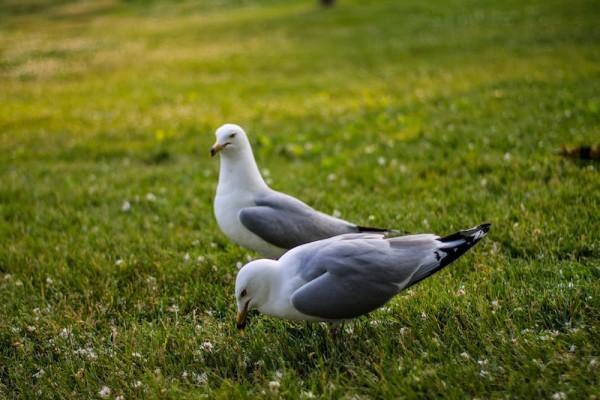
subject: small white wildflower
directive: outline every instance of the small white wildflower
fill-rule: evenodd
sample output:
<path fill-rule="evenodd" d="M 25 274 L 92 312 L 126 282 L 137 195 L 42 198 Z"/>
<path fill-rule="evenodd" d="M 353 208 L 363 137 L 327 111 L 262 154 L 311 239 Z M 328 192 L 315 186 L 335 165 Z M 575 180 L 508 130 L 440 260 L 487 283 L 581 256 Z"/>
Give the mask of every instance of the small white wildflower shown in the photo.
<path fill-rule="evenodd" d="M 201 263 L 205 261 L 206 258 L 203 256 L 198 256 L 196 260 L 197 260 L 197 262 Z"/>
<path fill-rule="evenodd" d="M 487 180 L 486 178 L 482 178 L 480 181 L 480 186 L 482 187 L 486 187 L 487 185 Z"/>
<path fill-rule="evenodd" d="M 576 345 L 571 345 L 569 348 L 569 352 L 574 353 L 576 350 Z"/>
<path fill-rule="evenodd" d="M 133 352 L 131 353 L 132 357 L 140 359 L 142 358 L 142 355 L 138 352 Z"/>
<path fill-rule="evenodd" d="M 152 202 L 156 201 L 156 197 L 153 193 L 149 192 L 150 193 L 147 193 L 145 198 L 146 198 L 147 201 Z"/>
<path fill-rule="evenodd" d="M 60 337 L 64 339 L 66 339 L 70 338 L 72 334 L 72 330 L 69 328 L 63 328 L 59 334 Z"/>
<path fill-rule="evenodd" d="M 243 263 L 241 261 L 237 261 L 236 263 L 236 267 L 237 269 L 241 269 L 243 267 Z"/>
<path fill-rule="evenodd" d="M 12 277 L 12 275 L 10 274 L 5 274 L 3 279 L 7 281 L 11 279 Z"/>
<path fill-rule="evenodd" d="M 131 208 L 131 205 L 129 201 L 128 200 L 124 200 L 121 206 L 121 211 L 125 212 L 129 212 Z"/>
<path fill-rule="evenodd" d="M 499 308 L 499 304 L 498 300 L 493 300 L 491 303 L 493 309 L 497 309 Z"/>
<path fill-rule="evenodd" d="M 424 311 L 420 314 L 422 315 L 420 316 L 422 320 L 426 320 L 427 319 L 427 315 Z"/>
<path fill-rule="evenodd" d="M 339 210 L 335 209 L 334 208 L 332 215 L 336 218 L 340 218 L 341 216 L 341 212 Z"/>
<path fill-rule="evenodd" d="M 181 376 L 182 376 L 183 379 L 187 379 L 188 375 L 189 376 L 188 372 L 184 370 Z"/>
<path fill-rule="evenodd" d="M 483 367 L 487 365 L 488 364 L 488 360 L 486 359 L 482 359 L 484 360 L 479 359 L 477 362 L 479 365 Z"/>
<path fill-rule="evenodd" d="M 48 277 L 46 278 L 46 282 L 48 285 L 52 285 L 54 281 L 53 280 L 52 278 Z"/>
<path fill-rule="evenodd" d="M 409 330 L 410 329 L 406 327 L 402 327 L 401 329 L 400 327 L 400 334 L 403 335 L 407 334 Z"/>
<path fill-rule="evenodd" d="M 201 346 L 200 346 L 203 351 L 208 352 L 212 352 L 213 348 L 214 348 L 213 344 L 209 341 L 206 341 L 202 343 Z"/>
<path fill-rule="evenodd" d="M 115 397 L 115 400 L 123 400 L 125 399 L 123 395 L 119 395 Z"/>
<path fill-rule="evenodd" d="M 508 161 L 506 162 L 510 161 L 511 157 L 511 154 L 508 152 L 506 152 L 503 157 L 504 161 Z"/>
<path fill-rule="evenodd" d="M 460 297 L 465 295 L 466 293 L 464 288 L 462 286 L 461 289 L 460 287 L 456 293 L 456 296 Z"/>
<path fill-rule="evenodd" d="M 34 375 L 33 373 L 33 378 L 38 379 L 45 375 L 45 370 L 43 369 L 39 369 Z"/>
<path fill-rule="evenodd" d="M 280 383 L 277 381 L 270 381 L 268 385 L 270 390 L 274 392 L 276 392 L 278 391 L 280 387 Z"/>
<path fill-rule="evenodd" d="M 34 332 L 36 331 L 36 327 L 31 325 L 28 325 L 26 328 L 27 331 L 30 332 Z"/>
<path fill-rule="evenodd" d="M 595 369 L 597 367 L 598 363 L 597 357 L 596 359 L 595 357 L 591 359 L 588 366 L 588 370 Z"/>
<path fill-rule="evenodd" d="M 208 382 L 208 377 L 206 373 L 204 372 L 199 374 L 192 372 L 192 380 L 198 385 L 202 385 Z"/>
<path fill-rule="evenodd" d="M 115 262 L 115 266 L 120 266 L 124 264 L 124 260 L 120 259 L 117 259 Z"/>
<path fill-rule="evenodd" d="M 132 385 L 133 388 L 140 388 L 142 386 L 142 382 L 139 380 L 137 380 L 133 382 Z"/>
<path fill-rule="evenodd" d="M 108 398 L 108 395 L 109 397 L 111 393 L 111 389 L 107 386 L 103 386 L 99 392 L 98 393 L 101 398 Z"/>
<path fill-rule="evenodd" d="M 379 320 L 373 320 L 369 322 L 372 327 L 376 327 L 380 325 L 381 323 L 381 321 Z"/>
<path fill-rule="evenodd" d="M 569 281 L 567 285 L 568 288 L 571 289 L 574 287 L 574 283 L 571 281 Z"/>
<path fill-rule="evenodd" d="M 336 176 L 334 173 L 332 173 L 327 176 L 328 181 L 335 181 L 337 177 Z"/>
<path fill-rule="evenodd" d="M 87 348 L 80 348 L 74 351 L 74 354 L 79 355 L 80 355 L 89 359 L 90 360 L 95 360 L 97 359 L 97 355 L 94 349 L 90 347 L 85 347 Z"/>
<path fill-rule="evenodd" d="M 375 220 L 375 217 L 373 215 L 369 215 L 368 218 L 369 221 L 371 221 Z"/>
<path fill-rule="evenodd" d="M 552 395 L 552 400 L 565 400 L 567 397 L 565 393 L 563 392 L 557 392 Z"/>
<path fill-rule="evenodd" d="M 300 398 L 305 399 L 313 399 L 316 397 L 312 391 L 302 391 L 300 395 Z"/>
<path fill-rule="evenodd" d="M 485 370 L 481 369 L 479 374 L 481 377 L 485 377 L 490 374 Z"/>
<path fill-rule="evenodd" d="M 191 258 L 189 253 L 185 253 L 183 257 L 183 261 L 186 263 L 190 261 Z"/>
<path fill-rule="evenodd" d="M 15 286 L 19 287 L 23 286 L 23 282 L 21 280 L 17 280 L 16 282 L 15 280 Z"/>
<path fill-rule="evenodd" d="M 179 312 L 179 307 L 177 305 L 173 304 L 174 305 L 169 306 L 167 309 L 168 312 L 177 313 Z"/>
<path fill-rule="evenodd" d="M 380 156 L 379 158 L 378 156 L 377 162 L 379 165 L 380 166 L 384 166 L 386 164 L 386 160 L 385 158 Z"/>
<path fill-rule="evenodd" d="M 466 359 L 470 359 L 470 355 L 466 352 L 463 352 L 459 355 L 463 358 Z"/>

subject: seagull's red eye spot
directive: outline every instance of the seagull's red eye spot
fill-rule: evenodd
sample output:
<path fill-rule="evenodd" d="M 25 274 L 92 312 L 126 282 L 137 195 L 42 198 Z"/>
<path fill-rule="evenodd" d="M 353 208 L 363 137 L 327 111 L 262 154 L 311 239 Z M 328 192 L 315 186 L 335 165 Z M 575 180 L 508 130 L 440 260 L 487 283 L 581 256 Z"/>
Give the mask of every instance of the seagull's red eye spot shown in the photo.
<path fill-rule="evenodd" d="M 243 291 L 242 289 L 241 296 L 241 297 L 245 297 L 247 294 L 247 292 L 245 288 Z"/>

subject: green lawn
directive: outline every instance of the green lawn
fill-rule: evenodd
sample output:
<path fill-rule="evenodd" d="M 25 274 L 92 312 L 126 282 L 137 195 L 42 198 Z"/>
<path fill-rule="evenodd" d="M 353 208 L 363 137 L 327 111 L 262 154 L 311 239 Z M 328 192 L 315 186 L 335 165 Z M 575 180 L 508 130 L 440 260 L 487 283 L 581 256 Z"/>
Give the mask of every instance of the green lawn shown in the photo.
<path fill-rule="evenodd" d="M 342 0 L 331 10 L 318 9 L 316 0 L 276 1 L 211 0 L 175 3 L 104 0 L 73 3 L 42 0 L 5 0 L 0 3 L 0 398 L 97 398 L 109 392 L 108 398 L 342 398 L 346 399 L 446 397 L 588 399 L 600 397 L 600 164 L 571 162 L 553 154 L 562 143 L 598 143 L 600 136 L 600 7 L 598 1 Z M 217 228 L 211 209 L 219 163 L 207 155 L 217 126 L 230 121 L 247 128 L 259 165 L 274 188 L 295 195 L 319 209 L 363 224 L 445 234 L 486 221 L 494 223 L 489 236 L 457 263 L 392 300 L 386 308 L 348 324 L 340 340 L 332 340 L 325 326 L 284 322 L 254 314 L 245 333 L 236 332 L 233 288 L 237 264 L 257 256 L 232 244 Z"/>

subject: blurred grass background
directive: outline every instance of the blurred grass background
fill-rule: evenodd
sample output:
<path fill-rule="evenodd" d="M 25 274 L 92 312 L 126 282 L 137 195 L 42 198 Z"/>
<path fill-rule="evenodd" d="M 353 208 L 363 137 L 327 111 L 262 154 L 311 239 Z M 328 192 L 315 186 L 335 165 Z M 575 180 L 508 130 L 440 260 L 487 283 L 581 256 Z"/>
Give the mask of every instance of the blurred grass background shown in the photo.
<path fill-rule="evenodd" d="M 598 164 L 563 160 L 553 153 L 562 143 L 597 143 L 600 136 L 600 7 L 596 1 L 506 1 L 436 0 L 431 2 L 339 0 L 334 8 L 321 9 L 315 1 L 85 1 L 5 0 L 0 3 L 0 378 L 0 398 L 93 398 L 110 392 L 109 398 L 242 398 L 255 397 L 316 398 L 481 397 L 592 398 L 599 396 L 598 349 L 600 345 L 599 191 Z M 333 343 L 323 326 L 294 324 L 256 316 L 243 336 L 234 330 L 233 286 L 237 264 L 256 256 L 230 243 L 218 230 L 211 210 L 219 163 L 207 157 L 215 129 L 225 121 L 243 125 L 253 143 L 259 165 L 274 188 L 295 195 L 319 209 L 359 223 L 444 234 L 488 220 L 494 224 L 490 237 L 456 264 L 391 302 L 386 309 L 348 325 L 343 341 Z"/>

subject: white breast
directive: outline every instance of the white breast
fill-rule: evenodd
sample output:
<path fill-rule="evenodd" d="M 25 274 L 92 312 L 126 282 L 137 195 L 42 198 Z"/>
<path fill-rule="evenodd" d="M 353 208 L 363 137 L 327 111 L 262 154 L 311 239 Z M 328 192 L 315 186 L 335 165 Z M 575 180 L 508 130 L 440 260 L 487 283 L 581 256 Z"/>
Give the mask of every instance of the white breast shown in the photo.
<path fill-rule="evenodd" d="M 217 193 L 214 204 L 215 217 L 220 228 L 226 236 L 239 245 L 256 251 L 265 257 L 274 258 L 279 258 L 286 250 L 275 246 L 265 241 L 244 227 L 239 218 L 240 210 L 246 207 L 250 207 L 255 205 L 251 197 L 251 194 L 245 191 L 236 191 L 238 190 L 225 193 Z"/>

